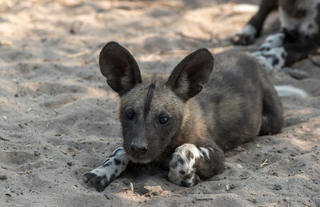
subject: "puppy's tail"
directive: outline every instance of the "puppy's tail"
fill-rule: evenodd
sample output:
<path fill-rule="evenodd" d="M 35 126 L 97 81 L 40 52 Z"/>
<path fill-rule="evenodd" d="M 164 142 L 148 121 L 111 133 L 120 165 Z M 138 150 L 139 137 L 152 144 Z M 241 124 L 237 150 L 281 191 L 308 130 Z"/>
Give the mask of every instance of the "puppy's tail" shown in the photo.
<path fill-rule="evenodd" d="M 289 85 L 284 85 L 282 86 L 275 86 L 275 88 L 277 92 L 280 97 L 288 97 L 290 96 L 302 98 L 308 98 L 309 96 L 307 92 L 302 89 Z"/>

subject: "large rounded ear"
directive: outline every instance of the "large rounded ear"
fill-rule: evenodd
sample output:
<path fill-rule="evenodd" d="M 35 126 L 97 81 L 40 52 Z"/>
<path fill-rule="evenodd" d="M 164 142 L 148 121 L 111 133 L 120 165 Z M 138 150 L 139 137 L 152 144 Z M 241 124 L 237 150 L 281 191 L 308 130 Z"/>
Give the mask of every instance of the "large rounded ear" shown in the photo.
<path fill-rule="evenodd" d="M 106 78 L 109 85 L 113 90 L 117 92 L 120 96 L 127 92 L 131 89 L 137 84 L 142 82 L 139 68 L 133 56 L 123 47 L 119 44 L 115 42 L 108 42 L 104 47 L 100 53 L 99 58 L 99 64 L 101 72 Z"/>
<path fill-rule="evenodd" d="M 181 61 L 175 68 L 171 74 L 166 84 L 174 91 L 176 95 L 177 95 L 185 101 L 192 97 L 196 95 L 201 91 L 203 87 L 208 81 L 211 73 L 213 69 L 214 60 L 212 54 L 206 49 L 200 49 L 190 54 Z"/>

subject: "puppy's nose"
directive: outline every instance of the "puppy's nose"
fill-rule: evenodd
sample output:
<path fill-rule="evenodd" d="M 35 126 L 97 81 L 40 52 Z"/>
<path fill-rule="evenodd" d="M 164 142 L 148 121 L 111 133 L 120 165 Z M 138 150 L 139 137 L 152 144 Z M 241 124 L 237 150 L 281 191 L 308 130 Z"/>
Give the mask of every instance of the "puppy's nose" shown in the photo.
<path fill-rule="evenodd" d="M 137 145 L 133 143 L 132 143 L 130 147 L 132 151 L 133 152 L 142 154 L 147 152 L 147 147 L 142 145 Z"/>

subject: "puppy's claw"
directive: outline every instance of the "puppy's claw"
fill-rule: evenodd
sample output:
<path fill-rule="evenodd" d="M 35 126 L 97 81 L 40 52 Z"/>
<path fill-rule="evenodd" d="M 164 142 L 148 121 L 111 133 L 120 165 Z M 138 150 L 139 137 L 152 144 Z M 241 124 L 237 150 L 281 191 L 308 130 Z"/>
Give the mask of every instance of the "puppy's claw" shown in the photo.
<path fill-rule="evenodd" d="M 102 192 L 110 183 L 110 181 L 105 177 L 107 176 L 98 176 L 95 174 L 91 172 L 89 172 L 84 174 L 84 175 L 86 178 L 85 184 L 86 183 L 87 183 L 92 186 L 96 188 L 98 192 Z"/>
<path fill-rule="evenodd" d="M 195 176 L 190 180 L 185 180 L 181 181 L 181 186 L 186 187 L 192 187 L 196 185 L 200 182 L 200 180 L 199 176 L 195 174 Z"/>
<path fill-rule="evenodd" d="M 88 172 L 84 174 L 85 180 L 84 182 L 87 183 L 89 182 L 89 180 L 96 176 L 94 173 Z"/>
<path fill-rule="evenodd" d="M 97 185 L 96 188 L 98 192 L 100 192 L 104 191 L 104 189 L 108 186 L 110 182 L 108 181 L 106 177 L 103 177 Z"/>

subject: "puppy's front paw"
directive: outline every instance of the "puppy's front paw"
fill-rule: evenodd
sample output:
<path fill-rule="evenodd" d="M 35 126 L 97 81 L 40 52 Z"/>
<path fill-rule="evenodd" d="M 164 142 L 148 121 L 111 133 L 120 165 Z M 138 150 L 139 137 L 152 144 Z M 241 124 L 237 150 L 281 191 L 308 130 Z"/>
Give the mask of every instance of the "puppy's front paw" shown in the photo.
<path fill-rule="evenodd" d="M 195 169 L 185 156 L 180 156 L 180 155 L 175 153 L 173 156 L 172 160 L 170 162 L 170 171 L 169 169 L 168 179 L 172 182 L 178 185 L 180 185 L 186 187 L 191 187 L 197 184 L 200 180 L 198 176 L 195 172 Z"/>
<path fill-rule="evenodd" d="M 129 161 L 123 147 L 118 147 L 103 164 L 97 168 L 96 168 L 85 174 L 84 175 L 85 179 L 86 178 L 85 182 L 92 186 L 96 187 L 97 191 L 101 192 L 102 191 L 117 177 L 125 170 Z"/>
<path fill-rule="evenodd" d="M 93 186 L 100 192 L 104 190 L 111 182 L 117 176 L 114 174 L 108 174 L 109 171 L 111 171 L 107 169 L 102 166 L 99 167 L 89 172 L 84 174 L 85 178 L 86 178 L 85 182 L 92 186 Z"/>
<path fill-rule="evenodd" d="M 201 152 L 197 149 L 197 147 L 191 144 L 185 144 L 178 148 L 177 149 L 175 153 L 173 153 L 172 158 L 170 161 L 169 166 L 170 167 L 168 177 L 169 180 L 174 183 L 182 186 L 189 187 L 193 186 L 199 183 L 200 179 L 198 175 L 196 173 L 196 169 L 195 167 L 197 159 L 201 156 Z"/>
<path fill-rule="evenodd" d="M 248 45 L 253 43 L 257 34 L 256 28 L 251 25 L 246 25 L 246 26 L 240 33 L 236 34 L 231 38 L 231 42 L 236 45 Z"/>
<path fill-rule="evenodd" d="M 84 174 L 85 178 L 86 176 L 86 180 L 85 182 L 92 186 L 96 187 L 97 191 L 100 192 L 104 190 L 110 183 L 110 179 L 109 181 L 106 176 L 100 176 L 92 172 L 89 172 Z"/>

